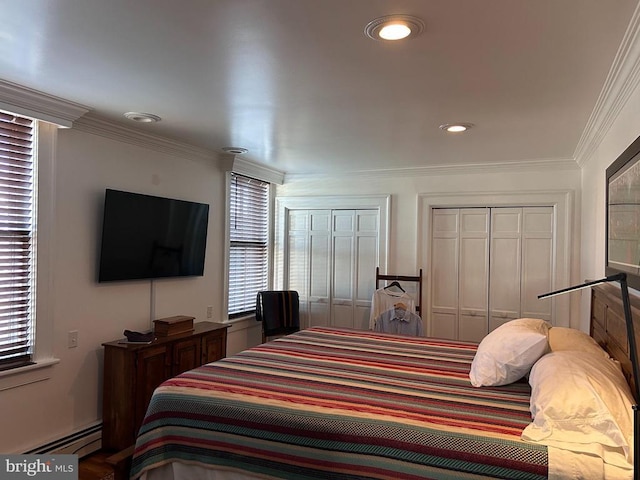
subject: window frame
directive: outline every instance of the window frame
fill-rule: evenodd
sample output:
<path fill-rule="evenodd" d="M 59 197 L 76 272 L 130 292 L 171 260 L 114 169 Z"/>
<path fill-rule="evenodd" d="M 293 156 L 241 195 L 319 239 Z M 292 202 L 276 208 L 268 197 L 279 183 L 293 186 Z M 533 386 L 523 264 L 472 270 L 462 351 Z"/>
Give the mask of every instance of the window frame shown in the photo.
<path fill-rule="evenodd" d="M 55 164 L 58 126 L 35 118 L 36 141 L 34 145 L 34 185 L 36 185 L 34 201 L 35 235 L 35 251 L 36 293 L 33 320 L 33 351 L 31 364 L 0 371 L 0 391 L 44 380 L 50 378 L 49 367 L 59 363 L 59 359 L 54 356 L 54 307 L 52 299 L 53 273 L 51 265 L 55 240 Z"/>
<path fill-rule="evenodd" d="M 9 332 L 15 332 L 0 343 L 6 350 L 0 354 L 0 371 L 9 370 L 33 364 L 35 344 L 35 308 L 37 296 L 37 240 L 36 236 L 37 216 L 37 144 L 38 134 L 37 123 L 33 118 L 2 111 L 2 122 L 0 126 L 2 130 L 2 142 L 0 149 L 2 158 L 3 222 L 2 243 L 4 268 L 10 267 L 10 273 L 2 275 L 3 293 L 2 309 L 5 325 Z"/>
<path fill-rule="evenodd" d="M 226 203 L 225 220 L 225 276 L 224 280 L 225 284 L 225 292 L 223 304 L 223 317 L 231 322 L 253 317 L 255 314 L 255 308 L 231 314 L 229 312 L 231 256 L 231 203 L 232 183 L 235 175 L 256 180 L 268 184 L 267 199 L 266 230 L 266 268 L 265 289 L 271 288 L 272 280 L 273 235 L 272 228 L 274 186 L 273 182 L 248 173 L 233 171 L 227 171 L 226 178 L 225 205 Z"/>

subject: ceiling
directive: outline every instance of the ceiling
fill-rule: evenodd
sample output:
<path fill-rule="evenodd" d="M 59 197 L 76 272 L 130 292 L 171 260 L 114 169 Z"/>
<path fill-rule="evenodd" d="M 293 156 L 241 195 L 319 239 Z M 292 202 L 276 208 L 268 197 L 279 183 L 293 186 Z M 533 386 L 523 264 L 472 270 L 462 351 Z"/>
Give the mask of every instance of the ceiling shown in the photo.
<path fill-rule="evenodd" d="M 0 0 L 0 79 L 87 106 L 94 116 L 216 152 L 227 146 L 248 148 L 244 158 L 293 174 L 330 173 L 432 167 L 572 160 L 587 125 L 639 0 L 629 0 L 159 0 Z M 363 29 L 373 18 L 392 14 L 408 14 L 421 18 L 427 26 L 417 38 L 390 43 L 370 40 Z M 131 110 L 159 115 L 163 121 L 153 124 L 133 123 L 122 116 Z M 440 124 L 468 121 L 476 126 L 464 134 L 446 134 Z"/>

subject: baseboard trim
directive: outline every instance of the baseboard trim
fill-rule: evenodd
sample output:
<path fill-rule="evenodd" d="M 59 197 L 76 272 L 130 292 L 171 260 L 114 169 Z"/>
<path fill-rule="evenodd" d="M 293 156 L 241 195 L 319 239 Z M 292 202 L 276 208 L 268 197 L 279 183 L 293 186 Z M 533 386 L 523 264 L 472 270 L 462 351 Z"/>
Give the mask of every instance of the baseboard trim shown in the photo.
<path fill-rule="evenodd" d="M 47 443 L 25 453 L 26 454 L 75 454 L 82 457 L 101 449 L 102 421 L 95 424 L 56 440 Z"/>

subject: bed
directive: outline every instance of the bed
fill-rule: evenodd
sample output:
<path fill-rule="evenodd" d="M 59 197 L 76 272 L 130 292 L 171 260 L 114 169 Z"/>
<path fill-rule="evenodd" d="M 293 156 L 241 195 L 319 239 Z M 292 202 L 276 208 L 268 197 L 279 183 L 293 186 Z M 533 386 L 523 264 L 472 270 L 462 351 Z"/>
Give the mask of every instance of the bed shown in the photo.
<path fill-rule="evenodd" d="M 535 440 L 522 440 L 523 432 L 532 428 L 532 387 L 525 378 L 494 386 L 473 386 L 469 379 L 481 345 L 466 342 L 402 336 L 349 329 L 315 327 L 263 344 L 233 356 L 189 371 L 165 382 L 154 393 L 138 437 L 131 470 L 131 478 L 149 480 L 184 479 L 238 480 L 243 479 L 452 479 L 483 478 L 533 479 L 560 478 L 632 478 L 630 465 L 621 460 L 628 452 L 618 445 L 601 447 L 599 451 L 577 452 Z M 607 336 L 606 318 L 598 333 Z M 552 357 L 547 349 L 542 356 L 546 360 Z M 582 356 L 569 351 L 570 358 Z M 550 352 L 557 356 L 568 352 Z"/>

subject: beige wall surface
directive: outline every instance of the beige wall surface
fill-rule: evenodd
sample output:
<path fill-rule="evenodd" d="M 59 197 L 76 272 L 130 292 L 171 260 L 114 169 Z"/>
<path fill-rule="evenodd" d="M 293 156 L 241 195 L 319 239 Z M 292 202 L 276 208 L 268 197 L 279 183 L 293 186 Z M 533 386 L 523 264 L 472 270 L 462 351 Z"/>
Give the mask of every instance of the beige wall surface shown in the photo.
<path fill-rule="evenodd" d="M 214 317 L 221 315 L 224 267 L 224 175 L 213 158 L 210 162 L 187 159 L 72 129 L 58 131 L 55 161 L 54 233 L 51 248 L 50 300 L 43 314 L 51 317 L 53 324 L 53 355 L 60 361 L 48 369 L 51 378 L 0 391 L 0 409 L 3 413 L 0 437 L 0 453 L 24 452 L 101 420 L 103 342 L 121 338 L 124 329 L 143 330 L 150 328 L 151 313 L 155 308 L 155 319 L 184 313 L 205 321 L 207 305 L 214 305 Z M 206 203 L 211 205 L 204 277 L 155 280 L 153 298 L 150 281 L 96 283 L 103 200 L 105 187 Z M 67 348 L 67 332 L 78 330 L 78 348 Z M 0 389 L 20 381 L 19 374 L 0 379 Z"/>

